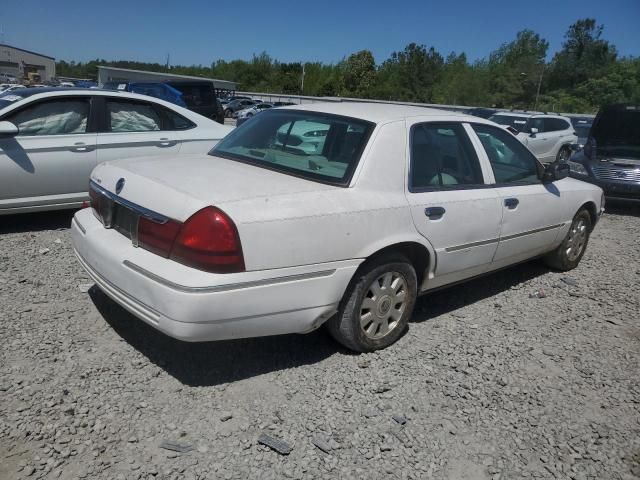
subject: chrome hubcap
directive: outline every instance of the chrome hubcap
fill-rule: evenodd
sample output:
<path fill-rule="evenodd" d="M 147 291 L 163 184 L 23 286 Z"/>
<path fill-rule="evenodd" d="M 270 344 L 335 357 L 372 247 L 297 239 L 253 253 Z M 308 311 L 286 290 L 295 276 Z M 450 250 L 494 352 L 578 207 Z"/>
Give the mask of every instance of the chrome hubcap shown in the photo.
<path fill-rule="evenodd" d="M 566 252 L 567 258 L 571 261 L 576 260 L 582 252 L 586 244 L 587 236 L 587 227 L 584 219 L 579 219 L 574 221 L 569 232 L 566 247 Z"/>
<path fill-rule="evenodd" d="M 387 272 L 376 279 L 370 285 L 362 302 L 360 314 L 360 325 L 366 337 L 373 339 L 378 339 L 387 335 L 397 327 L 406 309 L 407 299 L 407 286 L 405 278 L 399 272 Z"/>

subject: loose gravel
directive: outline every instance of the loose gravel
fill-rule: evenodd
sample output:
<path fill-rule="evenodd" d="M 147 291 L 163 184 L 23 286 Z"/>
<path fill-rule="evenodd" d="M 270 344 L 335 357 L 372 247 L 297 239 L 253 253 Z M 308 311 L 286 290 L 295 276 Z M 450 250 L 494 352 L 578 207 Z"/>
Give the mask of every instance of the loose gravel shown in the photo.
<path fill-rule="evenodd" d="M 280 479 L 284 478 L 513 479 L 529 478 L 614 479 L 640 478 L 640 207 L 621 206 L 601 219 L 579 268 L 562 274 L 532 262 L 420 298 L 408 333 L 388 350 L 358 356 L 342 349 L 322 330 L 308 334 L 189 345 L 166 337 L 128 314 L 94 287 L 73 256 L 68 228 L 70 213 L 0 217 L 0 479 Z"/>

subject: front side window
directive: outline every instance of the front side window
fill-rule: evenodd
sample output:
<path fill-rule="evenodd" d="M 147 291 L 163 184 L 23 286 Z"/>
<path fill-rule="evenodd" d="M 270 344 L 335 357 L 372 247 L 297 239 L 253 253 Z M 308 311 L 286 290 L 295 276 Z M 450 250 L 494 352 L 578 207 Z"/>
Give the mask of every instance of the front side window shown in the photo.
<path fill-rule="evenodd" d="M 476 124 L 472 126 L 479 138 L 489 159 L 494 175 L 497 184 L 519 183 L 523 184 L 539 182 L 539 164 L 533 155 L 513 135 L 506 131 L 492 126 Z"/>
<path fill-rule="evenodd" d="M 20 136 L 37 136 L 48 135 L 79 134 L 86 133 L 89 114 L 89 102 L 85 99 L 63 99 L 41 102 L 25 108 L 6 118 L 18 127 Z"/>
<path fill-rule="evenodd" d="M 106 105 L 108 121 L 109 131 L 114 132 L 140 132 L 157 131 L 161 130 L 161 120 L 158 114 L 152 105 L 141 102 L 117 100 L 107 100 Z"/>
<path fill-rule="evenodd" d="M 432 124 L 426 123 L 417 125 L 412 128 L 411 149 L 411 165 L 410 182 L 411 190 L 438 188 L 455 188 L 462 185 L 478 185 L 484 183 L 479 161 L 462 124 Z"/>
<path fill-rule="evenodd" d="M 209 154 L 241 161 L 322 182 L 340 185 L 347 185 L 373 128 L 373 124 L 357 119 L 313 112 L 286 110 L 267 110 L 227 135 Z"/>

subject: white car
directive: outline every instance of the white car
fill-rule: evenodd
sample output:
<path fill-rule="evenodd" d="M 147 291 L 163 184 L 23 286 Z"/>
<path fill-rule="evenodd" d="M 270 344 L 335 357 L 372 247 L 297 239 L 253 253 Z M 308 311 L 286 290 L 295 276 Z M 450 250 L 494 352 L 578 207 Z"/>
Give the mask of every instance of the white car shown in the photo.
<path fill-rule="evenodd" d="M 502 125 L 512 127 L 518 131 L 517 138 L 532 151 L 539 161 L 546 163 L 557 161 L 566 161 L 571 155 L 570 145 L 577 143 L 578 139 L 570 118 L 562 116 L 545 114 L 534 114 L 510 112 L 497 112 L 488 119 Z"/>
<path fill-rule="evenodd" d="M 25 86 L 16 84 L 4 84 L 0 85 L 0 93 L 5 93 L 17 90 L 26 88 Z"/>
<path fill-rule="evenodd" d="M 476 117 L 417 107 L 344 102 L 280 108 L 266 111 L 229 134 L 208 154 L 187 159 L 155 158 L 113 161 L 98 166 L 91 174 L 92 207 L 77 212 L 72 223 L 72 240 L 79 261 L 99 287 L 115 301 L 152 326 L 173 337 L 191 342 L 312 331 L 325 322 L 337 340 L 355 351 L 369 351 L 388 346 L 400 337 L 410 317 L 417 295 L 542 255 L 549 264 L 564 271 L 576 267 L 585 251 L 588 238 L 603 209 L 602 189 L 567 177 L 568 165 L 554 163 L 544 168 L 513 135 L 495 124 Z M 285 132 L 323 131 L 321 147 L 311 153 L 289 145 Z"/>
<path fill-rule="evenodd" d="M 82 89 L 56 88 L 26 88 L 0 95 L 0 215 L 36 211 L 79 207 L 88 200 L 89 174 L 99 163 L 120 158 L 152 155 L 180 159 L 184 154 L 205 153 L 233 128 L 221 125 L 184 108 L 158 99 L 130 93 Z"/>

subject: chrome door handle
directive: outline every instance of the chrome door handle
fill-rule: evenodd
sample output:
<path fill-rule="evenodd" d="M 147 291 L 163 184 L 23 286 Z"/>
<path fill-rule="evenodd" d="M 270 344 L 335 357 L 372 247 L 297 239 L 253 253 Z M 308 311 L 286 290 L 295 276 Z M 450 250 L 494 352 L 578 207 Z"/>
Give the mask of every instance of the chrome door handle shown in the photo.
<path fill-rule="evenodd" d="M 516 198 L 508 198 L 504 200 L 504 204 L 506 208 L 513 210 L 514 209 L 518 206 L 519 202 L 520 201 Z"/>
<path fill-rule="evenodd" d="M 446 211 L 443 207 L 427 207 L 424 212 L 427 217 L 431 220 L 436 220 L 442 218 Z"/>
<path fill-rule="evenodd" d="M 159 145 L 162 146 L 170 146 L 176 143 L 167 138 L 161 138 L 159 142 Z"/>
<path fill-rule="evenodd" d="M 86 144 L 82 142 L 76 142 L 78 143 L 74 143 L 74 146 L 69 150 L 73 151 L 78 152 L 83 152 L 88 151 L 88 148 Z"/>

